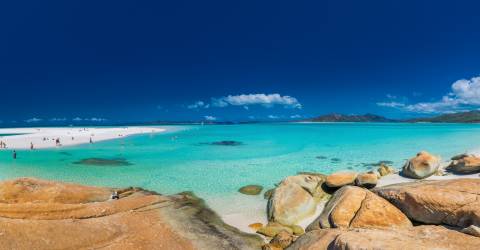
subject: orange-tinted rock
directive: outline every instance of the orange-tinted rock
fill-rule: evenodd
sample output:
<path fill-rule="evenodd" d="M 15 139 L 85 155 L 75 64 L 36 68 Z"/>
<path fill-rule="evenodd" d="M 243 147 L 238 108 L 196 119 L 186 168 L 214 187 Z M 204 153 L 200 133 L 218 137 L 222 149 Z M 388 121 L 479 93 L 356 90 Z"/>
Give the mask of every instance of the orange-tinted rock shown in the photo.
<path fill-rule="evenodd" d="M 366 173 L 362 173 L 357 176 L 355 180 L 355 185 L 360 187 L 371 188 L 375 187 L 376 186 L 378 181 L 378 177 L 376 173 L 370 172 Z"/>
<path fill-rule="evenodd" d="M 402 175 L 411 178 L 418 179 L 422 179 L 430 176 L 434 174 L 440 166 L 440 160 L 439 158 L 428 153 L 429 152 L 421 151 L 417 155 L 406 162 L 402 169 Z"/>
<path fill-rule="evenodd" d="M 254 230 L 255 231 L 256 231 L 263 227 L 263 224 L 261 223 L 253 223 L 249 225 L 248 226 L 248 227 Z"/>
<path fill-rule="evenodd" d="M 321 175 L 315 175 L 301 174 L 294 176 L 290 176 L 284 179 L 272 193 L 267 205 L 267 212 L 268 220 L 291 226 L 298 224 L 299 221 L 314 215 L 319 201 L 327 195 L 322 188 L 325 177 Z"/>
<path fill-rule="evenodd" d="M 380 176 L 382 177 L 390 174 L 394 174 L 395 173 L 395 169 L 382 163 L 378 169 L 377 170 Z"/>
<path fill-rule="evenodd" d="M 337 191 L 329 201 L 321 214 L 313 223 L 308 226 L 307 231 L 310 231 L 321 228 L 403 228 L 413 226 L 409 220 L 401 211 L 384 199 L 365 189 L 352 186 L 346 186 Z"/>
<path fill-rule="evenodd" d="M 447 168 L 447 170 L 451 171 L 458 174 L 471 174 L 480 172 L 480 158 L 473 155 L 463 155 L 463 157 L 457 156 L 450 164 Z"/>
<path fill-rule="evenodd" d="M 115 189 L 91 187 L 26 178 L 16 180 L 0 182 L 0 225 L 1 231 L 0 248 L 5 249 L 215 249 L 236 248 L 259 249 L 263 241 L 258 236 L 239 232 L 238 230 L 223 223 L 218 216 L 204 205 L 203 201 L 188 193 L 169 196 L 164 196 L 138 188 L 116 189 L 120 197 L 118 200 L 110 200 L 110 194 Z"/>
<path fill-rule="evenodd" d="M 305 234 L 300 237 L 290 246 L 286 249 L 293 250 L 301 249 L 304 250 L 329 249 L 347 249 L 351 250 L 376 249 L 417 249 L 421 250 L 440 249 L 458 249 L 473 250 L 478 249 L 480 242 L 480 238 L 465 234 L 439 226 L 419 226 L 399 229 L 352 229 L 348 230 L 332 229 L 324 229 L 312 231 Z"/>
<path fill-rule="evenodd" d="M 409 183 L 395 184 L 375 189 L 374 192 L 380 196 L 388 200 L 406 214 L 410 219 L 429 224 L 445 224 L 462 227 L 467 227 L 473 224 L 480 225 L 480 179 L 456 179 L 452 180 L 432 181 L 421 181 Z"/>
<path fill-rule="evenodd" d="M 338 172 L 327 176 L 325 183 L 328 187 L 333 188 L 338 188 L 347 185 L 353 185 L 357 176 L 357 173 L 345 172 Z"/>

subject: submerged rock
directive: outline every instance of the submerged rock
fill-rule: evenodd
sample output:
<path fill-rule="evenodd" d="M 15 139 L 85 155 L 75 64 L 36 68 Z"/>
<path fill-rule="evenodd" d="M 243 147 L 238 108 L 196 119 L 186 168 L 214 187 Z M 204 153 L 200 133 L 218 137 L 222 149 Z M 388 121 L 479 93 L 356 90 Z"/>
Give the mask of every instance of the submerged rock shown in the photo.
<path fill-rule="evenodd" d="M 390 185 L 383 187 L 374 189 L 375 193 L 389 201 L 402 211 L 411 219 L 420 222 L 431 224 L 445 224 L 464 228 L 473 224 L 480 225 L 480 179 L 455 179 L 453 180 L 431 181 L 423 181 Z"/>
<path fill-rule="evenodd" d="M 357 173 L 351 172 L 337 172 L 339 173 L 334 173 L 326 177 L 325 185 L 331 188 L 339 188 L 346 185 L 353 185 L 357 176 Z"/>
<path fill-rule="evenodd" d="M 329 229 L 324 229 L 312 231 L 305 234 L 300 237 L 291 245 L 287 248 L 288 250 L 339 249 L 359 250 L 364 249 L 420 249 L 424 250 L 431 249 L 454 249 L 477 250 L 480 243 L 480 239 L 478 238 L 439 226 L 419 226 L 399 229 L 355 229 L 351 230 Z"/>
<path fill-rule="evenodd" d="M 117 189 L 86 186 L 28 178 L 22 178 L 11 181 L 0 182 L 0 226 L 2 233 L 0 243 L 1 249 L 160 249 L 259 249 L 263 242 L 258 235 L 246 234 L 226 224 L 198 198 L 191 193 L 166 196 L 138 188 Z M 120 199 L 111 201 L 110 196 L 113 191 L 117 191 Z"/>
<path fill-rule="evenodd" d="M 470 174 L 479 173 L 480 171 L 480 157 L 477 157 L 473 155 L 467 155 L 466 154 L 458 156 L 451 158 L 454 159 L 447 168 L 447 170 L 453 172 L 457 174 Z"/>
<path fill-rule="evenodd" d="M 111 159 L 103 158 L 87 158 L 73 163 L 76 164 L 84 165 L 97 166 L 128 166 L 133 165 L 133 164 L 123 158 L 115 158 Z"/>
<path fill-rule="evenodd" d="M 227 146 L 238 146 L 243 145 L 243 143 L 238 141 L 228 140 L 224 140 L 226 141 L 218 141 L 205 143 L 201 143 L 201 144 L 206 145 L 210 145 Z"/>
<path fill-rule="evenodd" d="M 410 178 L 419 179 L 423 179 L 432 175 L 437 171 L 440 166 L 440 158 L 439 158 L 428 153 L 429 152 L 421 151 L 417 155 L 406 162 L 402 169 L 402 175 Z"/>
<path fill-rule="evenodd" d="M 307 227 L 307 231 L 310 231 L 322 228 L 403 228 L 412 226 L 410 221 L 401 211 L 384 199 L 365 189 L 353 186 L 345 186 L 336 192 L 327 204 L 319 217 Z"/>
<path fill-rule="evenodd" d="M 248 195 L 256 195 L 260 194 L 263 189 L 263 187 L 259 185 L 246 185 L 248 186 L 241 187 L 238 191 L 243 194 Z"/>

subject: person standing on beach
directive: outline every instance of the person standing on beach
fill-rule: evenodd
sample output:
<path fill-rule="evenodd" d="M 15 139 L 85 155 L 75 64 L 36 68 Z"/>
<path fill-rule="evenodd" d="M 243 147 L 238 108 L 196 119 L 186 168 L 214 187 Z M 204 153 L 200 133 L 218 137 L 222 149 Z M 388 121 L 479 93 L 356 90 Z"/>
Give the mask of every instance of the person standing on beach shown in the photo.
<path fill-rule="evenodd" d="M 90 136 L 89 143 L 91 143 L 92 145 L 93 142 L 91 137 Z"/>
<path fill-rule="evenodd" d="M 30 144 L 30 149 L 33 150 L 34 148 L 34 146 L 32 142 Z"/>
<path fill-rule="evenodd" d="M 15 150 L 13 150 L 13 158 L 14 160 L 17 159 L 17 154 Z"/>

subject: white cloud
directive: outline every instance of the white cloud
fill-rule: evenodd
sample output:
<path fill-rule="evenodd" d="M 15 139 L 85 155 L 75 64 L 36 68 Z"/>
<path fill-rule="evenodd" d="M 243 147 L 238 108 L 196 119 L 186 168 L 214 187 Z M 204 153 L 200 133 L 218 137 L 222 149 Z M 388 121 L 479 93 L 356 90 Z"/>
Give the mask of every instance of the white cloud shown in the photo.
<path fill-rule="evenodd" d="M 83 119 L 86 121 L 99 122 L 103 122 L 108 120 L 104 118 L 91 117 L 93 118 L 87 118 Z"/>
<path fill-rule="evenodd" d="M 274 94 L 249 94 L 233 95 L 229 95 L 224 97 L 216 98 L 212 98 L 212 106 L 219 107 L 225 107 L 230 105 L 235 106 L 241 106 L 258 105 L 262 105 L 266 107 L 271 107 L 275 105 L 281 105 L 288 108 L 297 108 L 301 110 L 302 106 L 295 97 L 287 96 L 282 96 L 276 93 Z"/>
<path fill-rule="evenodd" d="M 188 109 L 206 108 L 210 107 L 209 106 L 209 104 L 206 104 L 202 101 L 198 101 L 193 104 L 187 106 Z"/>
<path fill-rule="evenodd" d="M 42 121 L 43 119 L 38 118 L 35 117 L 31 118 L 24 121 L 28 123 L 33 123 Z"/>
<path fill-rule="evenodd" d="M 475 109 L 480 107 L 480 77 L 475 77 L 468 80 L 464 78 L 453 83 L 451 87 L 451 92 L 443 96 L 440 100 L 431 102 L 422 102 L 411 104 L 400 102 L 391 101 L 387 102 L 378 102 L 377 105 L 385 107 L 396 108 L 404 111 L 418 113 L 448 113 Z"/>
<path fill-rule="evenodd" d="M 204 115 L 205 120 L 209 121 L 213 121 L 217 120 L 217 118 L 213 116 L 207 116 L 209 115 L 205 116 Z"/>
<path fill-rule="evenodd" d="M 290 118 L 293 119 L 301 118 L 303 116 L 296 114 L 295 115 L 291 115 Z"/>
<path fill-rule="evenodd" d="M 68 119 L 64 118 L 52 118 L 48 120 L 52 122 L 58 122 L 65 121 Z"/>
<path fill-rule="evenodd" d="M 76 117 L 71 120 L 75 121 L 82 121 L 82 118 L 78 117 Z"/>
<path fill-rule="evenodd" d="M 278 119 L 279 117 L 280 116 L 272 115 L 268 115 L 268 118 L 271 119 Z"/>
<path fill-rule="evenodd" d="M 252 116 L 248 116 L 248 118 L 253 120 L 254 118 L 255 120 L 255 116 L 251 115 Z"/>

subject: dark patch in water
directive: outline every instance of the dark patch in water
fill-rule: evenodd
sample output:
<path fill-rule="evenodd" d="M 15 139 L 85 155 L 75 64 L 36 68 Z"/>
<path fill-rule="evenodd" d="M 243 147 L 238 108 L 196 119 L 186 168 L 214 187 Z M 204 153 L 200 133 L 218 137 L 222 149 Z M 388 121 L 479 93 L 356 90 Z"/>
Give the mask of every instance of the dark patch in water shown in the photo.
<path fill-rule="evenodd" d="M 210 142 L 200 143 L 200 145 L 209 145 L 226 146 L 238 146 L 243 145 L 243 143 L 238 141 L 228 140 L 224 140 L 226 141 L 222 141 Z"/>
<path fill-rule="evenodd" d="M 316 156 L 316 159 L 323 160 L 328 158 L 325 156 Z"/>
<path fill-rule="evenodd" d="M 101 158 L 87 158 L 73 163 L 76 164 L 84 165 L 97 166 L 127 166 L 134 165 L 126 160 L 127 159 L 121 158 L 115 158 L 111 159 Z"/>
<path fill-rule="evenodd" d="M 388 165 L 393 165 L 393 161 L 383 160 L 375 163 L 362 163 L 362 166 L 367 167 L 377 167 L 383 165 L 381 164 Z"/>
<path fill-rule="evenodd" d="M 341 159 L 339 158 L 331 158 L 331 162 L 333 163 L 337 163 L 341 161 Z"/>
<path fill-rule="evenodd" d="M 72 154 L 68 152 L 63 151 L 58 154 L 69 156 L 72 156 Z"/>

